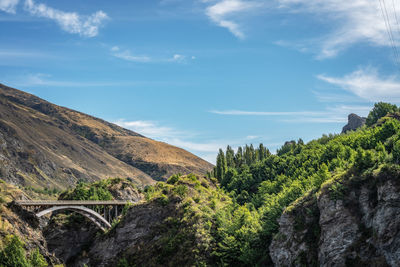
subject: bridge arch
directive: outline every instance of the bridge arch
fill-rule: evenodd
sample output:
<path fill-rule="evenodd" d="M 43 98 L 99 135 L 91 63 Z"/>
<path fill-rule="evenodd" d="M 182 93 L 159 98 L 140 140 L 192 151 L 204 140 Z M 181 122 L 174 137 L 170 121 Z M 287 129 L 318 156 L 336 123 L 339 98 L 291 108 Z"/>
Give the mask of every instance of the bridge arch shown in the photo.
<path fill-rule="evenodd" d="M 71 206 L 65 205 L 67 206 L 54 206 L 46 209 L 35 214 L 38 218 L 52 212 L 59 210 L 70 210 L 78 213 L 82 215 L 90 220 L 97 226 L 102 230 L 105 231 L 106 228 L 111 228 L 111 226 L 109 222 L 98 213 L 95 211 L 86 207 L 82 206 Z"/>

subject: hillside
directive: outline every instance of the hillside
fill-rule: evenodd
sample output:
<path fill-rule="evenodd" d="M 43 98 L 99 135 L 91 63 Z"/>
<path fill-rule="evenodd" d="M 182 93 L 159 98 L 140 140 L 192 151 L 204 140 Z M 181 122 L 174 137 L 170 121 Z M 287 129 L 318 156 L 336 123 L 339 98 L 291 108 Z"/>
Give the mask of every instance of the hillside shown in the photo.
<path fill-rule="evenodd" d="M 4 183 L 0 183 L 0 206 L 3 210 L 2 220 L 5 224 L 15 222 L 18 226 L 18 231 L 5 230 L 0 240 L 6 244 L 11 244 L 5 236 L 9 231 L 26 242 L 25 251 L 32 257 L 36 247 L 48 263 L 63 263 L 67 266 L 182 266 L 400 266 L 400 206 L 400 133 L 399 108 L 378 102 L 368 117 L 366 125 L 353 131 L 334 135 L 324 135 L 318 139 L 305 143 L 301 140 L 287 142 L 273 155 L 261 143 L 256 149 L 252 145 L 238 148 L 235 152 L 229 145 L 226 151 L 220 150 L 215 168 L 207 177 L 194 175 L 173 175 L 165 181 L 156 183 L 141 189 L 127 179 L 107 179 L 91 183 L 81 183 L 57 196 L 61 199 L 90 199 L 94 200 L 129 199 L 138 202 L 125 206 L 121 216 L 113 221 L 112 228 L 103 233 L 87 220 L 73 213 L 54 214 L 50 219 L 36 220 L 31 212 L 24 211 L 4 202 L 13 199 L 27 197 L 22 191 Z M 4 249 L 1 253 L 8 255 L 14 253 L 15 249 L 8 251 Z"/>
<path fill-rule="evenodd" d="M 35 96 L 0 84 L 0 176 L 6 181 L 15 184 L 37 188 L 50 188 L 63 189 L 75 184 L 78 180 L 93 181 L 110 177 L 130 178 L 138 184 L 143 185 L 154 183 L 154 180 L 162 180 L 177 172 L 204 174 L 212 168 L 211 164 L 182 149 L 160 142 L 152 140 L 134 132 L 97 118 L 66 108 L 55 105 Z"/>

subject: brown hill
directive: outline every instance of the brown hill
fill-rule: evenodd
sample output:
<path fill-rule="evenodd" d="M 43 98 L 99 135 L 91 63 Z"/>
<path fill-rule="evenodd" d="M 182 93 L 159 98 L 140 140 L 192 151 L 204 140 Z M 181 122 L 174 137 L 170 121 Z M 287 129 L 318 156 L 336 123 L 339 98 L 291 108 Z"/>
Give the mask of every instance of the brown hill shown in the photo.
<path fill-rule="evenodd" d="M 62 189 L 74 184 L 79 180 L 92 181 L 112 177 L 129 177 L 138 184 L 143 185 L 152 183 L 156 180 L 162 180 L 177 172 L 184 173 L 194 172 L 202 175 L 212 168 L 211 164 L 184 150 L 164 143 L 152 140 L 134 132 L 97 118 L 66 108 L 55 105 L 33 95 L 0 84 L 0 178 L 9 182 L 25 186 L 55 188 Z"/>

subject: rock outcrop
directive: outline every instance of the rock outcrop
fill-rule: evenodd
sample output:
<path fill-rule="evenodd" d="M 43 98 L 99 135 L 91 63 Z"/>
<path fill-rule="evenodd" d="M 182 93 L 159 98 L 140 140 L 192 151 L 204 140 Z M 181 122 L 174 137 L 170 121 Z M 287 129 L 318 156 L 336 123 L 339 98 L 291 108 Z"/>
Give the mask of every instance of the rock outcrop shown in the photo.
<path fill-rule="evenodd" d="M 335 182 L 322 188 L 319 194 L 311 193 L 286 210 L 279 220 L 280 229 L 270 246 L 270 256 L 276 266 L 400 266 L 400 206 L 395 203 L 400 203 L 400 170 L 386 169 L 375 175 L 369 175 L 362 177 L 354 177 Z"/>
<path fill-rule="evenodd" d="M 358 129 L 365 125 L 366 121 L 366 119 L 365 117 L 361 117 L 353 113 L 352 113 L 348 115 L 348 124 L 343 127 L 342 132 L 343 133 L 345 133 L 349 131 L 353 131 Z"/>

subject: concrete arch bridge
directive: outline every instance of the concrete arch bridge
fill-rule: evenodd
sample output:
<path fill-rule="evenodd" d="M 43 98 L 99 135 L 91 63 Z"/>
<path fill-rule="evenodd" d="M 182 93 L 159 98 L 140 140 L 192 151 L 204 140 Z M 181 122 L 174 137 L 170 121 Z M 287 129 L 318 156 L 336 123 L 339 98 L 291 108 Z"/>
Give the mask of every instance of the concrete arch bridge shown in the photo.
<path fill-rule="evenodd" d="M 124 206 L 133 202 L 127 201 L 92 201 L 70 200 L 54 200 L 56 201 L 40 200 L 34 201 L 28 200 L 30 201 L 16 201 L 15 203 L 20 206 L 26 209 L 35 213 L 37 217 L 41 217 L 52 212 L 57 211 L 69 210 L 78 213 L 82 215 L 94 223 L 99 228 L 104 231 L 107 229 L 111 228 L 111 222 L 121 214 Z"/>

